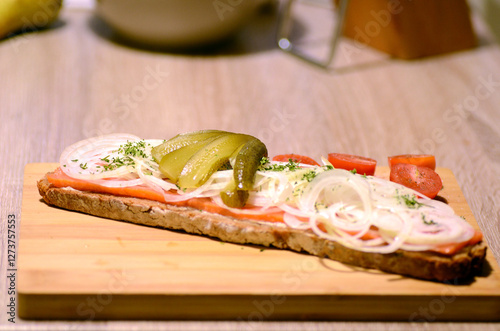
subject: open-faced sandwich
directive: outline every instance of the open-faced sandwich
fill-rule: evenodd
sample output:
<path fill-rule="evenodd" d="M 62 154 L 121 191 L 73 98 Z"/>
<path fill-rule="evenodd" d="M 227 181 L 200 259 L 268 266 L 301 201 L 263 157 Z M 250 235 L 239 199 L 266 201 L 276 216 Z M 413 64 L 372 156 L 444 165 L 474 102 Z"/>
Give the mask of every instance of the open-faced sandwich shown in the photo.
<path fill-rule="evenodd" d="M 373 176 L 374 161 L 359 158 L 356 164 L 344 155 L 332 154 L 320 164 L 310 158 L 293 155 L 282 155 L 269 159 L 266 147 L 257 137 L 215 130 L 203 130 L 178 135 L 168 140 L 145 140 L 129 134 L 118 134 L 87 139 L 68 147 L 61 155 L 59 167 L 38 182 L 39 192 L 47 204 L 102 217 L 208 236 L 232 243 L 260 245 L 303 252 L 357 266 L 424 279 L 443 281 L 470 277 L 480 271 L 486 252 L 481 233 L 476 230 L 446 204 L 433 198 L 443 185 L 431 166 L 415 165 L 422 159 L 398 158 L 392 160 L 391 180 Z"/>

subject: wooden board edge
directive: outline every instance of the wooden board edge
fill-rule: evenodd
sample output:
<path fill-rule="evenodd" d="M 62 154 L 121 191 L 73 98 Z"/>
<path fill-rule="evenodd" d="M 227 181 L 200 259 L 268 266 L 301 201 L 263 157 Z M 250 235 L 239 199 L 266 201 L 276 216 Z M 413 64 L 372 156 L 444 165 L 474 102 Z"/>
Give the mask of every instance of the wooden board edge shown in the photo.
<path fill-rule="evenodd" d="M 84 294 L 63 296 L 51 294 L 27 294 L 19 293 L 19 318 L 29 320 L 51 319 L 56 320 L 228 320 L 251 322 L 286 320 L 299 321 L 311 320 L 334 321 L 346 320 L 353 321 L 391 321 L 424 322 L 449 321 L 459 322 L 500 321 L 500 300 L 497 298 L 478 296 L 457 297 L 453 296 L 381 296 L 371 295 L 367 296 L 295 295 L 256 295 L 252 296 L 240 295 L 107 295 Z M 469 314 L 471 304 L 476 307 L 474 315 Z"/>

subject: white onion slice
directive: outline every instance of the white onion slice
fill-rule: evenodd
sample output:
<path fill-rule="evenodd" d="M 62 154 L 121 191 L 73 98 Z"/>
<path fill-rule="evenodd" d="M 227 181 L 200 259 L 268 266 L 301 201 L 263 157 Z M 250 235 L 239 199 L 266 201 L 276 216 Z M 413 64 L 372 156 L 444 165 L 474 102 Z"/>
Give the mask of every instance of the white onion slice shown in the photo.
<path fill-rule="evenodd" d="M 311 227 L 309 223 L 310 222 L 305 222 L 298 219 L 298 218 L 291 214 L 287 213 L 285 213 L 284 216 L 284 223 L 286 224 L 290 227 L 296 229 L 310 229 Z"/>
<path fill-rule="evenodd" d="M 280 210 L 279 208 L 275 207 L 265 208 L 245 209 L 228 207 L 228 206 L 224 204 L 220 195 L 215 195 L 212 197 L 212 201 L 219 206 L 232 212 L 236 214 L 257 215 L 264 215 L 272 213 L 279 212 Z"/>

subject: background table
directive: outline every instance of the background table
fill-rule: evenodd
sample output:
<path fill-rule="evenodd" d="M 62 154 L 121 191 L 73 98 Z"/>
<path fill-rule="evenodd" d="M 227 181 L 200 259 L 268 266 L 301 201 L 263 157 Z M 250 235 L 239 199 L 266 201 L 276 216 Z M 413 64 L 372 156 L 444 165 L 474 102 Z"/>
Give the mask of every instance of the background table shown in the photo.
<path fill-rule="evenodd" d="M 271 154 L 286 152 L 303 153 L 316 158 L 333 151 L 370 156 L 384 166 L 388 155 L 412 152 L 435 153 L 439 166 L 450 168 L 455 174 L 496 259 L 500 261 L 500 180 L 500 110 L 500 49 L 478 21 L 481 45 L 473 50 L 410 62 L 394 60 L 380 54 L 371 54 L 361 62 L 345 64 L 335 69 L 322 70 L 276 49 L 274 41 L 275 13 L 263 13 L 230 44 L 215 50 L 194 54 L 180 54 L 134 48 L 117 40 L 110 29 L 89 11 L 72 9 L 63 11 L 61 18 L 50 30 L 16 36 L 0 42 L 0 121 L 1 243 L 0 293 L 1 293 L 0 329 L 95 329 L 110 330 L 133 329 L 209 329 L 220 330 L 245 329 L 378 330 L 411 329 L 464 330 L 471 328 L 495 330 L 498 324 L 448 323 L 269 322 L 257 323 L 180 321 L 164 322 L 61 322 L 16 320 L 16 325 L 7 322 L 7 249 L 6 232 L 9 215 L 14 215 L 18 227 L 22 221 L 21 208 L 23 169 L 28 162 L 55 162 L 65 146 L 87 137 L 115 132 L 127 132 L 146 138 L 168 138 L 180 132 L 205 128 L 213 128 L 250 133 L 264 140 Z"/>

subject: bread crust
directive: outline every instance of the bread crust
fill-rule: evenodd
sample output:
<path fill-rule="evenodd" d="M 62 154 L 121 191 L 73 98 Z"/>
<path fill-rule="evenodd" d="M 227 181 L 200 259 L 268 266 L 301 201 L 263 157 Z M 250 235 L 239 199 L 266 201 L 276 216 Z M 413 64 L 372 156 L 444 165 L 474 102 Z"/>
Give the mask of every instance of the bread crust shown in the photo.
<path fill-rule="evenodd" d="M 47 204 L 96 216 L 139 224 L 212 237 L 227 242 L 242 244 L 251 244 L 303 252 L 320 257 L 326 257 L 346 264 L 428 280 L 447 281 L 455 281 L 472 277 L 481 271 L 487 249 L 483 242 L 464 248 L 456 254 L 448 256 L 432 252 L 415 252 L 400 250 L 390 254 L 367 253 L 345 247 L 340 244 L 317 236 L 312 231 L 294 229 L 282 224 L 237 219 L 187 207 L 181 207 L 139 198 L 122 197 L 106 194 L 85 192 L 67 188 L 58 188 L 49 183 L 46 176 L 37 183 L 40 195 Z"/>

